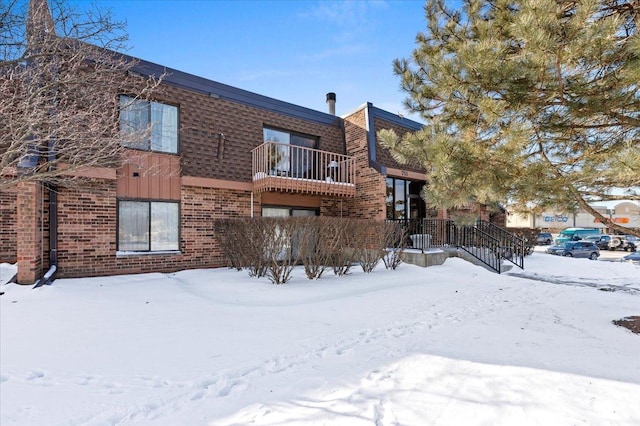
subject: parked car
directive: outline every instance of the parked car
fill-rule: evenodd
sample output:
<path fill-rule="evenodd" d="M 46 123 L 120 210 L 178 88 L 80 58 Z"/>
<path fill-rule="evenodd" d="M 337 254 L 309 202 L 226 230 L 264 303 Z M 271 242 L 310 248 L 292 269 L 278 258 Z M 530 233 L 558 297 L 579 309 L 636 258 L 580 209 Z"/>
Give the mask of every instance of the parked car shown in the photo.
<path fill-rule="evenodd" d="M 595 261 L 600 255 L 600 251 L 595 243 L 588 241 L 568 241 L 564 243 L 547 248 L 546 252 L 550 254 L 569 257 L 584 258 L 588 258 Z"/>
<path fill-rule="evenodd" d="M 640 245 L 640 238 L 632 235 L 616 235 L 612 237 L 609 246 L 610 250 L 622 249 L 626 251 L 634 252 Z"/>
<path fill-rule="evenodd" d="M 540 232 L 538 236 L 536 242 L 536 244 L 541 245 L 551 245 L 553 241 L 553 237 L 551 233 L 547 232 Z"/>
<path fill-rule="evenodd" d="M 586 241 L 594 242 L 597 245 L 600 250 L 605 250 L 609 249 L 609 245 L 611 241 L 612 237 L 609 235 L 592 235 L 584 238 L 585 242 Z"/>
<path fill-rule="evenodd" d="M 628 262 L 640 266 L 640 250 L 635 252 L 627 255 L 621 258 L 621 262 Z"/>
<path fill-rule="evenodd" d="M 555 240 L 556 244 L 560 244 L 567 241 L 576 241 L 581 240 L 591 235 L 599 235 L 601 231 L 597 228 L 566 228 L 560 232 L 559 236 Z"/>

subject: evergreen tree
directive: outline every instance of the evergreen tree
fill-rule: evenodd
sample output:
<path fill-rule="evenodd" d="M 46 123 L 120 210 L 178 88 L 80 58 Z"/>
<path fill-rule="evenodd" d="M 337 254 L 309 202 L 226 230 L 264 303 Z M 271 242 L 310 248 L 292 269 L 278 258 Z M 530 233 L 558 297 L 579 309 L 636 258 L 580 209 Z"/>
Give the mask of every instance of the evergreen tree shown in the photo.
<path fill-rule="evenodd" d="M 431 203 L 444 208 L 461 206 L 471 201 L 483 203 L 508 202 L 516 211 L 541 210 L 550 207 L 572 210 L 581 207 L 620 232 L 640 234 L 613 223 L 588 205 L 592 200 L 640 199 L 640 91 L 640 41 L 637 30 L 640 8 L 639 0 L 465 0 L 461 10 L 452 10 L 441 0 L 427 0 L 425 7 L 427 29 L 416 37 L 417 46 L 411 58 L 394 60 L 394 71 L 408 95 L 404 105 L 425 120 L 425 129 L 399 139 L 392 131 L 381 131 L 378 136 L 400 162 L 418 158 L 424 164 L 429 180 L 422 194 Z M 616 196 L 616 188 L 626 190 L 625 194 Z"/>

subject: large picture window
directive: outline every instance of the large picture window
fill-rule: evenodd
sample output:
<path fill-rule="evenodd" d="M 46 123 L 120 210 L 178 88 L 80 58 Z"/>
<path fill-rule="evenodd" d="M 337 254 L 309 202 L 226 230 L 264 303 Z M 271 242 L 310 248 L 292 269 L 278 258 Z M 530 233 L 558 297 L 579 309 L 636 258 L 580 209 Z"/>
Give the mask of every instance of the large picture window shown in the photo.
<path fill-rule="evenodd" d="M 137 99 L 124 95 L 120 95 L 120 128 L 124 145 L 136 149 L 169 153 L 178 153 L 178 107 L 151 101 Z"/>
<path fill-rule="evenodd" d="M 175 202 L 129 201 L 119 201 L 118 212 L 118 251 L 148 252 L 161 251 L 179 251 L 179 204 Z"/>

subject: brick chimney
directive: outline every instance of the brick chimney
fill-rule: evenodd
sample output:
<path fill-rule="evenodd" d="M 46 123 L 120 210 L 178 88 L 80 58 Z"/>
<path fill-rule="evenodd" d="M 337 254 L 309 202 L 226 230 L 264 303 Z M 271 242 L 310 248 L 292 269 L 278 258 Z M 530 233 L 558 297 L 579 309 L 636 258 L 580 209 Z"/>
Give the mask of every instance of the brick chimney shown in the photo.
<path fill-rule="evenodd" d="M 48 5 L 47 0 L 30 0 L 28 16 L 26 27 L 27 35 L 27 43 L 30 44 L 34 43 L 38 38 L 41 40 L 50 35 L 55 35 L 55 31 L 54 22 Z"/>

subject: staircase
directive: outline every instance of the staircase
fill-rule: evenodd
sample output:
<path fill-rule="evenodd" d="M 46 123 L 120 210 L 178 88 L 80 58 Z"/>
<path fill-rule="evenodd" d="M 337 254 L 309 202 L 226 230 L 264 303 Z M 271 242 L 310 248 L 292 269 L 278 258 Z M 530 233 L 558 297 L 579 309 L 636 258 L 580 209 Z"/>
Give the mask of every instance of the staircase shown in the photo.
<path fill-rule="evenodd" d="M 475 225 L 461 226 L 450 220 L 419 219 L 415 220 L 394 220 L 406 229 L 408 237 L 408 246 L 422 250 L 433 248 L 449 249 L 454 248 L 461 250 L 468 255 L 478 263 L 495 272 L 500 273 L 509 269 L 503 263 L 507 261 L 521 268 L 524 268 L 525 243 L 523 239 L 492 223 L 485 221 L 477 221 Z"/>

